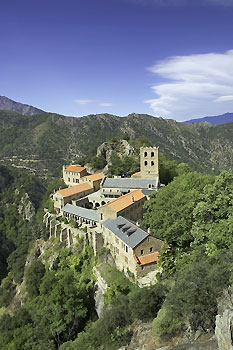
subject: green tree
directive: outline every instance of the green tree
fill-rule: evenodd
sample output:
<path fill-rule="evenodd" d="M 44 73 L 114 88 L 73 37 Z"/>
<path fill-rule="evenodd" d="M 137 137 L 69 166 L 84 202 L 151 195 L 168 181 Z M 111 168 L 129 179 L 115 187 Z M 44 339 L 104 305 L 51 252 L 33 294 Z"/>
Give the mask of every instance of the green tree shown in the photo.
<path fill-rule="evenodd" d="M 215 182 L 205 187 L 200 201 L 197 205 L 193 212 L 194 222 L 192 229 L 192 233 L 194 240 L 194 245 L 197 246 L 204 243 L 208 254 L 214 254 L 220 249 L 228 248 L 229 249 L 233 247 L 233 174 L 224 172 L 215 178 Z"/>
<path fill-rule="evenodd" d="M 39 295 L 39 289 L 41 281 L 45 273 L 45 267 L 43 263 L 38 259 L 35 259 L 31 264 L 26 274 L 26 287 L 29 298 L 31 298 L 35 297 Z"/>
<path fill-rule="evenodd" d="M 200 174 L 195 172 L 191 172 L 175 178 L 176 179 L 152 195 L 150 200 L 145 203 L 145 213 L 143 217 L 143 221 L 146 226 L 151 228 L 152 232 L 155 232 L 156 235 L 166 240 L 168 244 L 178 248 L 187 249 L 193 240 L 193 236 L 191 234 L 191 230 L 193 223 L 193 209 L 200 200 L 202 192 L 206 184 L 212 183 L 213 179 L 210 175 Z"/>

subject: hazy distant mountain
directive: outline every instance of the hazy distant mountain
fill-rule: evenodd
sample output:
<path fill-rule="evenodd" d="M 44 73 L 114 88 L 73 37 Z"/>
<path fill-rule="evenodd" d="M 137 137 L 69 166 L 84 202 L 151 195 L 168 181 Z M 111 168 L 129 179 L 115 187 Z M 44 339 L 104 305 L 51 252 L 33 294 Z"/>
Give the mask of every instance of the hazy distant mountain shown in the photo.
<path fill-rule="evenodd" d="M 210 123 L 214 125 L 220 125 L 228 123 L 233 122 L 233 113 L 227 113 L 217 116 L 209 116 L 201 118 L 193 119 L 182 122 L 184 123 L 193 123 L 206 122 Z"/>
<path fill-rule="evenodd" d="M 16 112 L 23 115 L 36 115 L 44 113 L 44 111 L 29 105 L 24 104 L 17 102 L 14 101 L 4 96 L 0 96 L 0 110 L 7 110 Z"/>

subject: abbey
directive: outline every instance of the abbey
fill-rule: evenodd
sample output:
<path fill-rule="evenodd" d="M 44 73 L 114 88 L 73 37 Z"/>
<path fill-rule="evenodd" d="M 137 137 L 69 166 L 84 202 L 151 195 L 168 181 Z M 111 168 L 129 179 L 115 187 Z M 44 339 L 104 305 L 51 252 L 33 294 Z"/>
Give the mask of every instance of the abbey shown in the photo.
<path fill-rule="evenodd" d="M 118 177 L 108 178 L 101 173 L 88 175 L 85 168 L 77 165 L 63 166 L 63 178 L 65 182 L 69 187 L 58 191 L 52 195 L 54 203 L 54 207 L 58 216 L 63 216 L 68 220 L 74 220 L 79 228 L 86 227 L 87 237 L 92 244 L 95 252 L 103 246 L 109 249 L 114 260 L 117 268 L 127 273 L 129 272 L 137 278 L 147 274 L 149 272 L 157 269 L 157 262 L 159 258 L 159 254 L 163 241 L 154 234 L 147 232 L 138 225 L 143 215 L 144 210 L 143 206 L 145 202 L 153 192 L 158 190 L 160 185 L 159 180 L 158 147 L 141 147 L 140 152 L 140 172 L 133 174 L 131 178 L 122 178 Z M 66 224 L 56 223 L 56 218 L 51 219 L 50 213 L 45 214 L 45 221 L 50 228 L 50 234 L 62 234 L 63 237 L 66 228 L 70 234 L 69 229 Z"/>

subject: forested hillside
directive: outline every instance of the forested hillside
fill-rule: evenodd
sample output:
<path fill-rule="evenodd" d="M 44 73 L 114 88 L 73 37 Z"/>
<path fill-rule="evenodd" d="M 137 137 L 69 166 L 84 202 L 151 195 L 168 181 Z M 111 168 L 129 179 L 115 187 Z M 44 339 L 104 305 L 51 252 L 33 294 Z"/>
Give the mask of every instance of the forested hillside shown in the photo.
<path fill-rule="evenodd" d="M 61 164 L 79 161 L 80 157 L 95 154 L 97 148 L 102 142 L 115 138 L 122 138 L 126 132 L 132 140 L 144 135 L 152 144 L 160 147 L 160 154 L 165 154 L 171 159 L 186 162 L 195 170 L 212 172 L 216 174 L 223 170 L 233 170 L 233 143 L 232 138 L 233 124 L 214 126 L 205 123 L 191 124 L 184 124 L 147 115 L 131 114 L 125 118 L 106 114 L 88 116 L 80 118 L 69 117 L 53 114 L 44 114 L 33 116 L 24 116 L 12 112 L 0 111 L 0 158 L 3 162 L 26 168 L 37 175 L 46 176 L 60 176 Z"/>
<path fill-rule="evenodd" d="M 197 331 L 210 336 L 214 332 L 218 298 L 232 282 L 232 263 L 233 177 L 231 173 L 224 172 L 217 176 L 193 172 L 184 164 L 176 168 L 181 170 L 169 184 L 153 194 L 151 198 L 145 205 L 145 212 L 143 223 L 164 240 L 159 262 L 163 272 L 154 286 L 142 288 L 131 282 L 121 273 L 105 263 L 109 253 L 105 249 L 101 249 L 96 257 L 87 242 L 81 240 L 74 246 L 65 249 L 57 239 L 48 239 L 48 234 L 41 224 L 42 207 L 50 205 L 47 194 L 60 185 L 58 180 L 49 186 L 47 192 L 37 179 L 20 170 L 0 168 L 1 214 L 0 223 L 1 251 L 0 324 L 0 348 L 19 350 L 55 350 L 96 349 L 117 350 L 122 346 L 130 343 L 137 321 L 153 323 L 153 344 L 150 349 L 156 349 L 155 344 L 170 344 L 171 338 L 179 336 L 181 343 L 188 342 L 187 338 L 182 338 L 189 328 L 189 334 L 193 334 Z M 94 307 L 93 293 L 96 277 L 93 269 L 94 265 L 98 267 L 110 287 L 105 296 L 105 306 L 103 315 L 99 320 Z"/>

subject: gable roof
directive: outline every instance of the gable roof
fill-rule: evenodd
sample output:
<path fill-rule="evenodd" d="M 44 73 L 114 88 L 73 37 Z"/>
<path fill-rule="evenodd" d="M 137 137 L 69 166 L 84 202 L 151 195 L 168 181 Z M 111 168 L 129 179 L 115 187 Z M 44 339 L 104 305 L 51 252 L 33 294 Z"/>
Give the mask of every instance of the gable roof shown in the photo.
<path fill-rule="evenodd" d="M 98 222 L 98 214 L 97 210 L 89 209 L 84 208 L 76 206 L 70 204 L 66 204 L 61 210 L 64 212 L 81 217 L 85 219 L 91 220 L 97 222 Z"/>
<path fill-rule="evenodd" d="M 142 190 L 135 190 L 117 198 L 114 200 L 110 202 L 101 207 L 106 207 L 106 206 L 110 208 L 114 211 L 118 212 L 128 207 L 134 203 L 146 197 L 142 192 Z"/>
<path fill-rule="evenodd" d="M 68 197 L 75 194 L 82 192 L 86 190 L 88 190 L 92 188 L 92 186 L 86 183 L 82 183 L 84 184 L 81 184 L 66 188 L 58 191 L 58 192 L 63 198 Z"/>
<path fill-rule="evenodd" d="M 139 244 L 146 238 L 150 236 L 149 234 L 131 222 L 121 216 L 119 216 L 115 219 L 109 219 L 103 222 L 103 226 L 107 228 L 116 236 L 122 241 L 126 244 L 133 249 Z"/>
<path fill-rule="evenodd" d="M 150 179 L 130 178 L 105 178 L 102 184 L 102 188 L 117 188 L 136 189 L 148 189 L 149 185 L 153 185 L 154 190 L 157 189 L 158 185 L 158 179 Z"/>
<path fill-rule="evenodd" d="M 86 170 L 86 168 L 81 166 L 71 165 L 66 167 L 65 166 L 65 171 L 76 172 L 78 173 L 84 171 L 82 170 Z"/>

